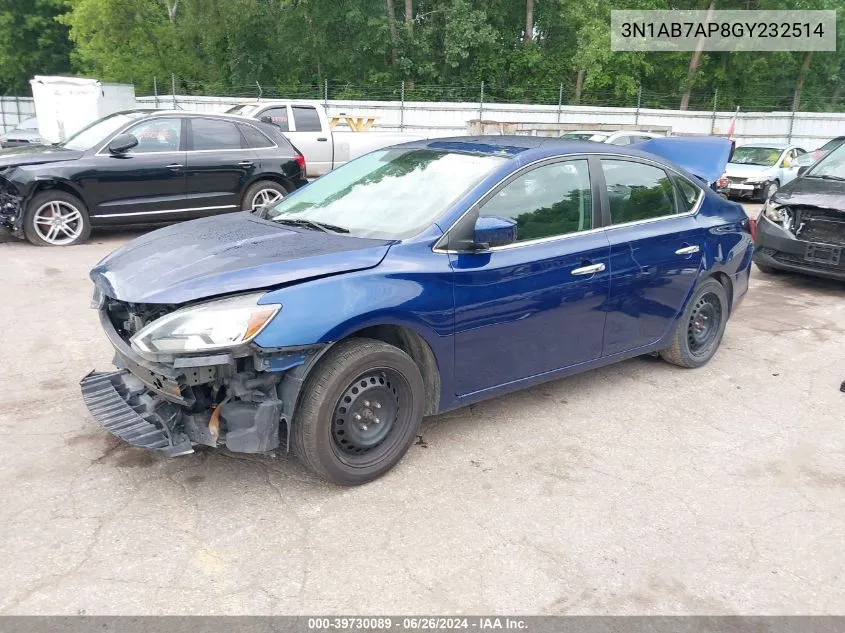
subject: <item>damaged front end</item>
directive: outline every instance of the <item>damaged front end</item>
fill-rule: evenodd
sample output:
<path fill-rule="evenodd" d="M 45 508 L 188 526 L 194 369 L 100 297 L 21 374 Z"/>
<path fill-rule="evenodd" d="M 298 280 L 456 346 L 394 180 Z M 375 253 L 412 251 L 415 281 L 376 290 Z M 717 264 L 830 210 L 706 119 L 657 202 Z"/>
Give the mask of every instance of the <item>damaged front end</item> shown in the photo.
<path fill-rule="evenodd" d="M 199 353 L 169 353 L 156 350 L 152 354 L 139 340 L 152 324 L 178 320 L 185 306 L 127 303 L 100 295 L 98 299 L 100 322 L 115 351 L 114 361 L 117 371 L 90 373 L 81 380 L 83 398 L 92 416 L 110 432 L 133 445 L 158 451 L 170 456 L 192 453 L 194 445 L 223 446 L 234 452 L 264 453 L 286 445 L 292 410 L 307 370 L 320 355 L 324 345 L 268 350 L 249 343 L 257 331 L 228 348 Z"/>
<path fill-rule="evenodd" d="M 16 237 L 22 237 L 23 233 L 22 225 L 23 221 L 23 199 L 14 185 L 3 176 L 3 169 L 0 167 L 0 227 L 7 230 Z"/>

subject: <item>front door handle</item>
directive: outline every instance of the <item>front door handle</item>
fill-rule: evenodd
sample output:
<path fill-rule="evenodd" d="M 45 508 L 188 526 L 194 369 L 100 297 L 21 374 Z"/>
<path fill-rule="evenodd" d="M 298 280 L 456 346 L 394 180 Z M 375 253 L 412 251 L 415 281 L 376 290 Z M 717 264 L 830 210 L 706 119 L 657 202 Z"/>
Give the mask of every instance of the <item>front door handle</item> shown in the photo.
<path fill-rule="evenodd" d="M 241 161 L 237 163 L 238 166 L 243 167 L 252 167 L 254 163 L 252 161 L 244 160 L 246 161 Z"/>
<path fill-rule="evenodd" d="M 675 255 L 689 255 L 694 254 L 699 252 L 700 248 L 698 245 L 690 245 L 681 248 L 675 251 Z"/>
<path fill-rule="evenodd" d="M 183 168 L 182 164 L 173 163 L 167 165 L 166 168 L 174 171 L 179 170 Z"/>
<path fill-rule="evenodd" d="M 570 274 L 579 276 L 582 275 L 591 275 L 600 272 L 604 271 L 606 267 L 604 263 L 600 263 L 596 264 L 593 264 L 577 268 L 572 270 Z"/>
<path fill-rule="evenodd" d="M 327 137 L 318 137 L 316 140 L 320 142 L 325 142 L 328 140 Z"/>

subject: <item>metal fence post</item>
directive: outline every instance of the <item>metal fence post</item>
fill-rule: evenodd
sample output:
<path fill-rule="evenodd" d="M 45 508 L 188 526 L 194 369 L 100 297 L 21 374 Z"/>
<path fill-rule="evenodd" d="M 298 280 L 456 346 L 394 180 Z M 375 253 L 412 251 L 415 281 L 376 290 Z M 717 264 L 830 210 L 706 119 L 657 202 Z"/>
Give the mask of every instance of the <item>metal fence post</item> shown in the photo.
<path fill-rule="evenodd" d="M 635 126 L 637 126 L 640 112 L 641 104 L 642 88 L 640 84 L 637 91 L 637 102 L 635 116 Z"/>
<path fill-rule="evenodd" d="M 157 110 L 159 106 L 157 88 L 157 80 L 155 76 L 153 77 L 153 81 L 154 101 L 155 107 Z"/>
<path fill-rule="evenodd" d="M 175 92 L 175 74 L 171 72 L 171 77 L 172 99 L 172 105 L 174 110 L 177 109 L 176 95 Z"/>
<path fill-rule="evenodd" d="M 256 81 L 256 83 L 258 90 L 258 101 L 260 101 L 262 97 L 263 93 L 263 90 L 258 81 Z"/>
<path fill-rule="evenodd" d="M 328 79 L 324 79 L 324 107 L 328 107 Z"/>
<path fill-rule="evenodd" d="M 17 119 L 16 124 L 21 122 L 21 118 L 20 103 L 18 95 L 15 95 L 16 113 Z"/>
<path fill-rule="evenodd" d="M 400 99 L 400 131 L 404 131 L 404 114 L 405 92 L 405 80 L 402 80 L 401 84 Z"/>
<path fill-rule="evenodd" d="M 6 100 L 4 96 L 0 96 L 0 128 L 4 133 L 6 130 L 6 112 L 5 108 Z"/>
<path fill-rule="evenodd" d="M 711 135 L 715 133 L 715 125 L 717 109 L 718 88 L 714 88 L 713 108 L 711 120 Z"/>
<path fill-rule="evenodd" d="M 479 121 L 483 121 L 484 92 L 485 84 L 483 80 L 481 83 L 480 89 L 479 112 Z"/>
<path fill-rule="evenodd" d="M 793 131 L 795 118 L 795 108 L 793 107 L 791 111 L 789 129 L 787 144 L 791 144 L 793 135 Z"/>
<path fill-rule="evenodd" d="M 563 90 L 563 85 L 562 82 L 559 86 L 559 97 L 558 102 L 557 119 L 557 123 L 560 123 L 561 117 L 562 106 Z"/>

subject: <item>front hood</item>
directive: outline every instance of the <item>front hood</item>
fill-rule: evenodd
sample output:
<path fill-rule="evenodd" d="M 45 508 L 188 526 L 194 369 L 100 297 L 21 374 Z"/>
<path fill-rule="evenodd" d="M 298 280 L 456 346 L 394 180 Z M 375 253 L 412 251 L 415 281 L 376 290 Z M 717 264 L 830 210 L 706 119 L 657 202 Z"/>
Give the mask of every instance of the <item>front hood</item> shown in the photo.
<path fill-rule="evenodd" d="M 271 287 L 316 277 L 365 269 L 379 265 L 392 242 L 351 237 L 283 226 L 240 212 L 186 222 L 154 231 L 130 242 L 106 257 L 91 270 L 90 277 L 105 295 L 127 302 L 176 304 L 230 293 Z"/>
<path fill-rule="evenodd" d="M 772 167 L 746 164 L 728 163 L 726 167 L 726 173 L 728 177 L 737 177 L 746 178 L 754 176 L 760 176 L 772 169 Z"/>
<path fill-rule="evenodd" d="M 82 156 L 83 152 L 71 150 L 56 146 L 50 146 L 34 144 L 0 149 L 0 169 L 12 166 L 20 166 L 74 160 Z"/>
<path fill-rule="evenodd" d="M 776 204 L 795 206 L 809 206 L 840 211 L 845 213 L 845 182 L 808 177 L 799 177 L 777 191 L 772 200 Z"/>

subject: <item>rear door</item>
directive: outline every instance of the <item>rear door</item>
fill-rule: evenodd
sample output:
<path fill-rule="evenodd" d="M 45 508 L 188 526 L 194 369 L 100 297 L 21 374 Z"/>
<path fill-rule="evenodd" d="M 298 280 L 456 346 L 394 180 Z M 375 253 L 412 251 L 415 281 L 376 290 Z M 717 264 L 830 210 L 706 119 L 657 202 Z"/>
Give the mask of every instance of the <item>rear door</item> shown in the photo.
<path fill-rule="evenodd" d="M 290 104 L 293 122 L 290 132 L 285 133 L 294 146 L 305 156 L 306 162 L 307 176 L 311 178 L 323 175 L 333 168 L 333 162 L 334 148 L 331 133 L 323 128 L 323 123 L 316 108 L 312 106 Z"/>
<path fill-rule="evenodd" d="M 247 144 L 234 122 L 226 119 L 199 117 L 189 117 L 188 122 L 188 143 L 186 176 L 187 206 L 195 217 L 233 211 L 241 208 L 242 200 L 246 188 L 256 170 L 256 156 Z"/>
<path fill-rule="evenodd" d="M 683 306 L 696 281 L 701 268 L 706 231 L 698 223 L 695 214 L 704 194 L 700 187 L 656 164 L 623 157 L 603 158 L 599 160 L 603 177 L 603 208 L 610 247 L 610 292 L 604 348 L 605 356 L 638 348 L 655 342 L 665 335 Z"/>
<path fill-rule="evenodd" d="M 80 177 L 92 217 L 99 222 L 158 221 L 181 219 L 179 215 L 186 206 L 185 143 L 185 121 L 183 117 L 153 117 L 135 124 L 121 133 L 130 133 L 138 138 L 138 144 L 127 153 L 113 156 L 105 146 L 91 158 L 92 168 Z"/>
<path fill-rule="evenodd" d="M 492 194 L 478 209 L 461 220 L 474 225 L 477 215 L 504 217 L 517 221 L 517 242 L 481 253 L 450 253 L 454 273 L 455 315 L 455 371 L 457 396 L 468 394 L 595 359 L 601 356 L 605 319 L 604 305 L 609 293 L 609 247 L 603 231 L 593 229 L 597 222 L 597 192 L 591 187 L 589 162 L 585 157 L 547 163 L 517 175 Z"/>

